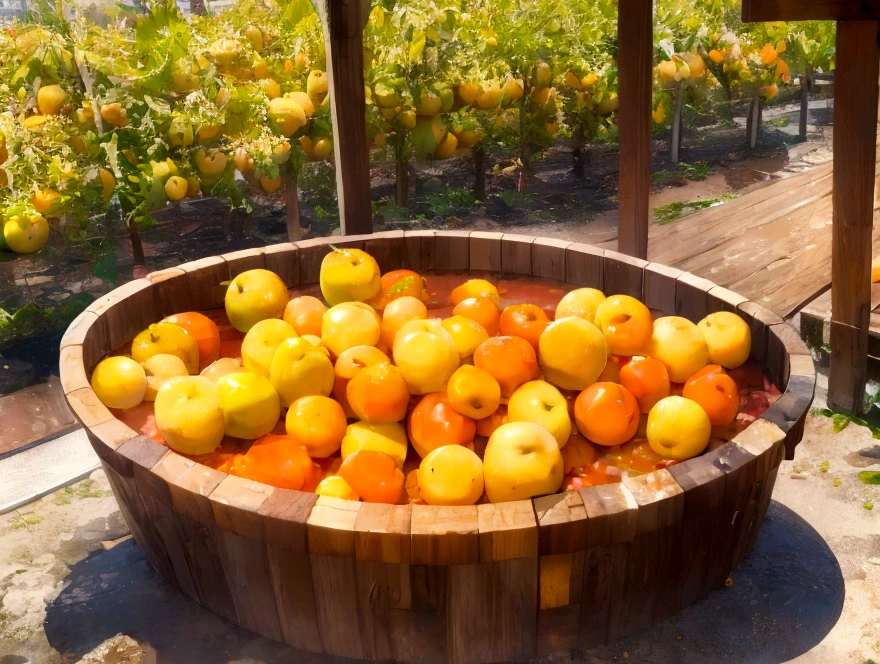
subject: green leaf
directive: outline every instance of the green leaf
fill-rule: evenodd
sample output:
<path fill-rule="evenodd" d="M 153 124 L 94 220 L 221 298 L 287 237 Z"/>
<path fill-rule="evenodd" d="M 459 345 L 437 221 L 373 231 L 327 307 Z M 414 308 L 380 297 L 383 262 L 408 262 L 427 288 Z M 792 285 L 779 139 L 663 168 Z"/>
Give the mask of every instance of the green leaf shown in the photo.
<path fill-rule="evenodd" d="M 832 416 L 832 424 L 834 433 L 838 433 L 847 427 L 852 420 L 849 416 L 843 414 L 837 413 Z"/>
<path fill-rule="evenodd" d="M 859 479 L 862 483 L 872 485 L 880 485 L 880 471 L 863 471 L 858 474 Z"/>
<path fill-rule="evenodd" d="M 105 281 L 115 282 L 117 276 L 117 267 L 115 254 L 109 253 L 97 260 L 94 266 L 93 271 L 93 275 Z"/>
<path fill-rule="evenodd" d="M 409 50 L 409 59 L 410 63 L 415 63 L 419 61 L 423 55 L 426 43 L 426 35 L 425 31 L 419 31 L 414 34 Z"/>

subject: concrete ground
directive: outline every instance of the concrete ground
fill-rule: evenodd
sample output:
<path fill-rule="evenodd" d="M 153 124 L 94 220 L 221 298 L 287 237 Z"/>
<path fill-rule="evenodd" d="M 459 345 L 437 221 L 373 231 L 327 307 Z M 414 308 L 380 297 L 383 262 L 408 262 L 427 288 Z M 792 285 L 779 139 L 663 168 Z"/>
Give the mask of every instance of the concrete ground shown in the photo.
<path fill-rule="evenodd" d="M 604 647 L 559 658 L 554 661 L 596 664 L 627 660 L 650 664 L 769 663 L 795 661 L 801 664 L 866 664 L 880 661 L 880 487 L 861 484 L 856 475 L 865 468 L 880 470 L 880 458 L 857 454 L 876 445 L 868 430 L 852 425 L 835 435 L 828 418 L 810 417 L 795 461 L 782 463 L 772 503 L 755 550 L 732 576 L 733 584 L 660 625 Z M 153 664 L 274 664 L 284 662 L 315 664 L 349 661 L 297 651 L 252 634 L 208 612 L 170 586 L 148 564 L 129 534 L 101 470 L 85 481 L 31 503 L 0 517 L 0 664 L 114 663 Z M 816 406 L 823 405 L 821 391 Z"/>

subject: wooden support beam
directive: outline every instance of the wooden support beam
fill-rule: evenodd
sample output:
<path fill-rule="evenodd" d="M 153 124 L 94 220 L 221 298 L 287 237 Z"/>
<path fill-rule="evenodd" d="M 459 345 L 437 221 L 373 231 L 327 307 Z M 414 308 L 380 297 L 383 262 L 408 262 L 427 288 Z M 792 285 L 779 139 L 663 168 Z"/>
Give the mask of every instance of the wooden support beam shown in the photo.
<path fill-rule="evenodd" d="M 744 22 L 794 21 L 816 20 L 865 20 L 880 18 L 880 1 L 876 0 L 743 0 L 742 18 Z"/>
<path fill-rule="evenodd" d="M 370 0 L 313 0 L 323 24 L 333 130 L 338 200 L 342 235 L 349 235 L 372 233 L 372 216 L 369 159 L 369 148 L 366 133 L 363 64 L 363 31 L 369 16 Z"/>
<path fill-rule="evenodd" d="M 619 109 L 618 115 L 620 155 L 618 198 L 619 217 L 618 224 L 618 251 L 643 259 L 647 259 L 651 144 L 652 77 L 653 55 L 653 18 L 652 3 L 645 0 L 620 0 L 618 6 L 618 43 L 626 46 L 618 51 Z"/>
<path fill-rule="evenodd" d="M 878 77 L 880 66 L 880 46 L 878 42 L 878 21 L 839 21 L 837 27 L 834 135 L 832 262 L 832 329 L 836 332 L 833 336 L 830 368 L 828 401 L 832 408 L 857 413 L 863 406 L 867 371 L 866 356 L 871 294 L 871 256 L 878 103 Z"/>

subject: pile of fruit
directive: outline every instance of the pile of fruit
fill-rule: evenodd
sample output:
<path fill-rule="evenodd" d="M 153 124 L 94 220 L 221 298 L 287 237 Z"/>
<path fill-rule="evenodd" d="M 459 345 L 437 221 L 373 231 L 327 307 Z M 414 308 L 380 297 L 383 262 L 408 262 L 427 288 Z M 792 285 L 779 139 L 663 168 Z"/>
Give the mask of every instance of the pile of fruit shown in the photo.
<path fill-rule="evenodd" d="M 97 396 L 123 420 L 176 451 L 222 471 L 280 487 L 369 502 L 457 505 L 508 501 L 621 480 L 624 474 L 646 473 L 704 453 L 717 431 L 738 431 L 776 399 L 779 393 L 760 376 L 763 390 L 748 389 L 746 376 L 751 343 L 749 326 L 735 313 L 712 313 L 697 324 L 677 316 L 654 318 L 648 308 L 636 298 L 583 288 L 566 293 L 533 283 L 519 290 L 544 303 L 513 302 L 513 293 L 479 277 L 429 295 L 427 279 L 403 269 L 382 275 L 374 258 L 359 249 L 333 249 L 323 260 L 320 273 L 321 300 L 309 294 L 291 298 L 278 275 L 263 269 L 246 271 L 229 282 L 222 324 L 194 311 L 171 316 L 135 336 L 128 354 L 108 357 L 96 366 L 90 381 Z M 455 277 L 430 277 L 433 286 Z"/>

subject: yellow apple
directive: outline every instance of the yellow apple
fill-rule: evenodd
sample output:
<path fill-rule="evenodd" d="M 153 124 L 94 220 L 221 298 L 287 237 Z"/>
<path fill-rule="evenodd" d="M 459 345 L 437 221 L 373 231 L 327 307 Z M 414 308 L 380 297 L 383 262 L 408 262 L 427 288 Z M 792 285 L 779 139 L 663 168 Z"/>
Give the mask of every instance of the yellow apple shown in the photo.
<path fill-rule="evenodd" d="M 451 336 L 442 325 L 440 319 L 413 320 L 403 325 L 396 335 L 392 351 L 394 362 L 401 371 L 411 394 L 419 395 L 435 392 L 444 392 L 449 379 L 460 364 L 460 354 Z"/>
<path fill-rule="evenodd" d="M 443 320 L 441 324 L 451 336 L 457 348 L 462 362 L 472 363 L 468 358 L 472 358 L 474 352 L 489 336 L 487 331 L 479 322 L 460 315 L 455 315 Z"/>
<path fill-rule="evenodd" d="M 97 365 L 91 377 L 91 387 L 100 401 L 109 408 L 122 409 L 133 408 L 143 401 L 147 388 L 147 378 L 143 367 L 135 361 L 127 357 L 121 356 L 107 357 Z"/>
<path fill-rule="evenodd" d="M 181 358 L 190 374 L 199 374 L 199 357 L 198 344 L 195 338 L 182 327 L 176 324 L 160 322 L 150 325 L 148 329 L 141 332 L 133 339 L 131 353 L 132 359 L 141 364 L 154 355 L 161 354 L 171 354 Z"/>
<path fill-rule="evenodd" d="M 372 307 L 361 302 L 346 302 L 331 307 L 323 316 L 321 334 L 322 344 L 327 347 L 333 356 L 337 357 L 346 350 L 358 346 L 375 346 L 381 337 L 381 323 L 378 315 Z"/>
<path fill-rule="evenodd" d="M 335 380 L 335 375 L 333 365 L 327 355 L 307 341 L 301 338 L 293 338 L 282 341 L 277 350 L 270 366 L 269 380 L 281 398 L 282 406 L 288 407 L 299 398 L 311 395 L 329 396 L 332 392 Z"/>
<path fill-rule="evenodd" d="M 287 288 L 278 275 L 266 269 L 254 269 L 243 272 L 230 282 L 225 298 L 226 312 L 233 327 L 242 332 L 248 332 L 253 325 L 262 320 L 273 318 L 281 318 L 289 298 Z"/>
<path fill-rule="evenodd" d="M 420 465 L 417 474 L 420 497 L 429 505 L 448 506 L 462 506 L 475 504 L 482 496 L 484 488 L 483 464 L 478 455 L 469 449 L 460 445 L 446 445 L 435 449 L 425 456 Z"/>
<path fill-rule="evenodd" d="M 557 307 L 554 318 L 559 319 L 571 316 L 576 316 L 584 319 L 590 322 L 595 322 L 595 317 L 596 311 L 599 306 L 606 298 L 605 294 L 601 291 L 593 288 L 580 288 L 567 293 L 560 301 Z"/>
<path fill-rule="evenodd" d="M 512 422 L 500 426 L 491 435 L 486 447 L 483 462 L 485 490 L 490 501 L 494 503 L 525 499 L 558 491 L 562 483 L 564 471 L 562 455 L 555 438 L 543 426 L 530 422 Z"/>
<path fill-rule="evenodd" d="M 509 399 L 508 408 L 508 422 L 531 422 L 541 425 L 553 435 L 560 449 L 567 443 L 572 431 L 571 420 L 568 409 L 568 402 L 556 387 L 543 380 L 538 380 L 525 383 L 516 389 Z"/>
<path fill-rule="evenodd" d="M 150 357 L 142 364 L 147 377 L 147 388 L 143 400 L 150 401 L 155 401 L 156 395 L 160 387 L 171 378 L 189 375 L 189 372 L 184 362 L 176 355 L 159 353 Z"/>
<path fill-rule="evenodd" d="M 268 377 L 272 359 L 280 343 L 286 339 L 299 337 L 296 330 L 288 323 L 280 319 L 271 318 L 257 322 L 246 334 L 241 347 L 242 362 L 245 368 L 249 371 L 262 376 Z"/>
<path fill-rule="evenodd" d="M 346 302 L 365 302 L 376 296 L 381 289 L 380 269 L 375 259 L 367 253 L 359 249 L 345 248 L 335 248 L 322 259 L 319 278 L 321 290 L 324 298 L 331 307 Z"/>
<path fill-rule="evenodd" d="M 170 448 L 180 453 L 191 455 L 207 454 L 214 451 L 223 439 L 225 426 L 223 413 L 218 397 L 216 385 L 206 378 L 199 376 L 186 376 L 169 379 L 158 391 L 155 402 L 155 419 L 157 428 Z"/>
<path fill-rule="evenodd" d="M 710 364 L 718 364 L 730 370 L 739 367 L 749 358 L 751 347 L 751 332 L 747 323 L 735 313 L 722 311 L 710 314 L 698 323 L 698 329 L 702 332 L 707 344 Z"/>
<path fill-rule="evenodd" d="M 342 459 L 361 449 L 371 450 L 385 454 L 394 460 L 398 468 L 402 468 L 407 453 L 408 443 L 405 427 L 400 423 L 373 424 L 359 421 L 348 426 L 341 448 Z"/>
<path fill-rule="evenodd" d="M 228 374 L 243 371 L 243 365 L 240 358 L 231 358 L 225 357 L 217 360 L 201 371 L 200 375 L 210 380 L 216 384 L 219 379 Z"/>
<path fill-rule="evenodd" d="M 331 475 L 324 478 L 315 489 L 315 493 L 320 496 L 324 496 L 356 501 L 360 500 L 359 496 L 341 476 L 337 475 Z"/>
<path fill-rule="evenodd" d="M 41 214 L 34 214 L 26 217 L 18 215 L 13 216 L 3 224 L 2 231 L 6 245 L 13 251 L 20 254 L 33 253 L 39 250 L 46 244 L 49 234 L 49 226 L 47 221 Z"/>
<path fill-rule="evenodd" d="M 666 366 L 671 383 L 684 383 L 691 376 L 709 363 L 708 347 L 703 334 L 694 323 L 684 317 L 668 316 L 654 320 L 652 337 L 648 344 L 648 354 L 661 362 Z"/>
<path fill-rule="evenodd" d="M 680 460 L 689 459 L 702 453 L 708 445 L 712 429 L 710 419 L 702 407 L 694 401 L 680 396 L 671 396 L 660 400 L 650 411 L 647 418 L 646 437 L 651 448 L 658 454 L 666 458 Z"/>
<path fill-rule="evenodd" d="M 605 338 L 598 327 L 582 318 L 573 316 L 556 320 L 546 327 L 539 339 L 538 360 L 546 380 L 561 389 L 572 390 L 583 390 L 598 379 L 606 364 L 608 352 Z"/>
<path fill-rule="evenodd" d="M 216 385 L 218 397 L 225 421 L 225 434 L 233 437 L 247 439 L 256 439 L 272 431 L 278 422 L 281 411 L 280 400 L 278 394 L 268 379 L 264 376 L 249 372 L 229 373 L 219 379 Z"/>
<path fill-rule="evenodd" d="M 457 413 L 476 420 L 480 420 L 490 416 L 497 410 L 500 404 L 501 392 L 500 384 L 489 372 L 471 365 L 461 365 L 451 376 L 447 385 L 447 396 L 452 407 Z"/>

